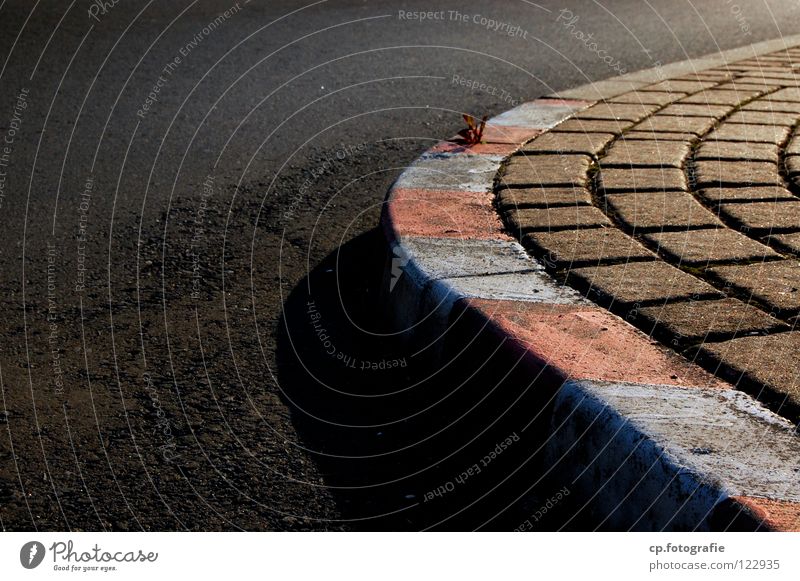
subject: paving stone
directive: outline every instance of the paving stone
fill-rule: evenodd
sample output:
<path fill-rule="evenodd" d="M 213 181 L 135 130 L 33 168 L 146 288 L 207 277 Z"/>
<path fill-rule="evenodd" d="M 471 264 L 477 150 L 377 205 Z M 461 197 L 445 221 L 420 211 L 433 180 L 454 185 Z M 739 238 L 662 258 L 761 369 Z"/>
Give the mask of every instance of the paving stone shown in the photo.
<path fill-rule="evenodd" d="M 796 201 L 759 202 L 732 204 L 724 204 L 720 206 L 720 213 L 741 227 L 748 229 L 751 233 L 764 235 L 791 231 L 800 230 L 800 200 Z"/>
<path fill-rule="evenodd" d="M 596 156 L 616 137 L 610 133 L 557 133 L 549 132 L 539 136 L 524 146 L 521 151 L 525 153 L 564 153 L 569 154 L 576 153 Z"/>
<path fill-rule="evenodd" d="M 758 57 L 747 61 L 741 61 L 733 64 L 737 66 L 741 66 L 744 70 L 737 72 L 737 79 L 743 76 L 766 75 L 771 75 L 776 73 L 783 74 L 793 74 L 792 69 L 792 63 L 789 57 L 785 58 Z M 768 59 L 761 62 L 760 58 Z"/>
<path fill-rule="evenodd" d="M 680 133 L 692 133 L 698 135 L 706 134 L 713 127 L 717 120 L 712 117 L 679 117 L 664 115 L 654 115 L 635 125 L 633 129 L 641 131 Z"/>
<path fill-rule="evenodd" d="M 658 109 L 659 105 L 633 104 L 623 104 L 607 103 L 601 102 L 581 111 L 572 118 L 577 119 L 589 119 L 604 120 L 627 121 L 638 121 L 648 116 Z"/>
<path fill-rule="evenodd" d="M 738 65 L 757 68 L 760 73 L 769 74 L 773 72 L 787 73 L 791 73 L 792 67 L 792 62 L 790 57 L 759 56 L 757 59 L 752 59 L 745 62 L 735 63 Z M 741 74 L 752 75 L 752 70 Z"/>
<path fill-rule="evenodd" d="M 784 126 L 771 125 L 738 124 L 732 123 L 723 123 L 707 136 L 708 140 L 734 141 L 745 142 L 757 142 L 779 144 L 783 143 L 788 138 L 790 129 Z"/>
<path fill-rule="evenodd" d="M 795 61 L 792 51 L 788 50 L 782 50 L 762 55 L 757 55 L 752 59 L 748 59 L 747 63 L 768 64 L 772 63 L 789 64 Z"/>
<path fill-rule="evenodd" d="M 767 66 L 763 67 L 761 71 L 762 75 L 769 75 L 777 73 L 780 74 L 796 74 L 797 61 L 793 62 L 786 60 L 780 61 L 776 60 L 770 62 Z"/>
<path fill-rule="evenodd" d="M 587 172 L 591 161 L 590 157 L 583 155 L 554 155 L 543 154 L 537 155 L 514 156 L 510 160 L 501 179 L 504 186 L 542 185 L 559 186 L 585 186 L 587 182 Z"/>
<path fill-rule="evenodd" d="M 743 71 L 750 71 L 758 69 L 763 69 L 763 65 L 756 62 L 751 58 L 746 61 L 727 62 L 719 68 L 715 68 L 714 70 L 725 70 L 733 74 L 738 79 L 741 74 L 751 74 L 749 73 L 743 73 Z M 724 69 L 720 68 L 724 66 Z"/>
<path fill-rule="evenodd" d="M 792 79 L 798 75 L 786 65 L 777 68 L 773 66 L 767 67 L 761 67 L 757 65 L 741 65 L 742 69 L 737 72 L 737 79 L 748 78 L 770 79 L 775 78 L 788 79 Z"/>
<path fill-rule="evenodd" d="M 759 55 L 755 55 L 751 58 L 740 61 L 736 64 L 741 65 L 758 67 L 762 70 L 764 70 L 775 67 L 780 67 L 780 70 L 787 70 L 784 65 L 788 65 L 792 59 L 792 54 L 787 50 L 781 50 L 776 52 Z"/>
<path fill-rule="evenodd" d="M 713 188 L 703 189 L 698 192 L 699 197 L 708 202 L 713 203 L 729 201 L 763 201 L 786 200 L 793 200 L 797 198 L 783 187 L 744 187 L 742 188 Z"/>
<path fill-rule="evenodd" d="M 576 187 L 538 187 L 534 188 L 505 188 L 498 191 L 498 207 L 502 210 L 511 209 L 519 207 L 550 207 L 584 205 L 591 205 L 592 201 L 590 192 L 586 188 Z"/>
<path fill-rule="evenodd" d="M 769 66 L 763 66 L 758 68 L 758 70 L 748 70 L 740 71 L 740 76 L 738 79 L 754 81 L 758 80 L 766 84 L 772 84 L 774 89 L 790 85 L 796 80 L 797 76 L 795 72 L 791 70 L 789 64 L 780 65 L 776 64 Z"/>
<path fill-rule="evenodd" d="M 779 65 L 787 65 L 793 62 L 793 49 L 788 49 L 788 48 L 762 54 L 756 54 L 751 58 L 741 61 L 746 64 L 753 64 L 765 67 L 769 67 Z"/>
<path fill-rule="evenodd" d="M 742 293 L 760 301 L 772 310 L 773 314 L 782 316 L 797 314 L 800 310 L 800 263 L 790 260 L 784 260 L 746 265 L 720 266 L 710 268 L 709 272 L 723 281 L 725 285 L 737 289 Z"/>
<path fill-rule="evenodd" d="M 721 293 L 703 281 L 661 261 L 633 262 L 619 265 L 589 267 L 570 270 L 568 274 L 568 282 L 600 303 L 607 305 L 613 303 L 621 309 L 634 305 L 656 304 L 671 300 L 684 299 L 723 298 Z"/>
<path fill-rule="evenodd" d="M 687 97 L 679 101 L 681 103 L 693 103 L 717 105 L 738 105 L 759 95 L 759 91 L 738 91 L 710 89 Z"/>
<path fill-rule="evenodd" d="M 760 396 L 769 395 L 780 404 L 785 396 L 792 407 L 796 408 L 800 403 L 800 332 L 791 332 L 764 336 L 743 337 L 719 343 L 704 344 L 699 350 L 699 360 L 707 359 L 722 366 L 726 376 L 733 382 L 738 383 L 741 378 L 754 385 L 753 390 Z M 762 387 L 766 387 L 771 393 L 767 394 L 759 393 Z"/>
<path fill-rule="evenodd" d="M 786 75 L 784 74 L 792 75 L 793 63 L 787 59 L 781 59 L 768 57 L 766 60 L 755 62 L 738 62 L 733 64 L 741 68 L 736 73 L 737 77 L 731 81 L 739 81 L 742 77 L 767 76 L 777 74 Z M 764 57 L 758 57 L 760 60 Z"/>
<path fill-rule="evenodd" d="M 743 62 L 750 64 L 756 64 L 763 65 L 773 63 L 790 64 L 793 60 L 793 53 L 788 49 L 786 50 L 782 50 L 762 55 L 757 55 L 753 58 Z"/>
<path fill-rule="evenodd" d="M 704 141 L 700 143 L 695 156 L 696 160 L 731 160 L 768 161 L 777 164 L 779 150 L 777 144 L 765 143 L 726 142 L 713 140 L 714 141 Z"/>
<path fill-rule="evenodd" d="M 773 331 L 788 329 L 788 326 L 759 309 L 734 298 L 677 302 L 637 309 L 635 313 L 637 325 L 645 332 L 663 339 L 674 347 L 682 349 L 691 345 L 709 341 L 716 341 L 757 334 L 762 335 Z"/>
<path fill-rule="evenodd" d="M 660 168 L 605 168 L 600 171 L 599 182 L 601 188 L 607 192 L 630 192 L 682 190 L 686 190 L 686 179 L 682 170 L 668 167 Z"/>
<path fill-rule="evenodd" d="M 781 89 L 769 95 L 770 101 L 786 101 L 796 103 L 800 103 L 800 88 L 787 88 Z"/>
<path fill-rule="evenodd" d="M 765 71 L 743 70 L 742 75 L 738 78 L 745 79 L 750 79 L 766 81 L 777 81 L 782 85 L 790 85 L 798 83 L 798 77 L 795 73 L 789 72 L 782 72 L 774 70 Z"/>
<path fill-rule="evenodd" d="M 770 60 L 761 61 L 761 56 L 729 64 L 726 68 L 728 68 L 737 75 L 736 80 L 740 79 L 742 75 L 746 75 L 751 76 L 757 73 L 769 73 L 773 71 L 784 73 L 790 70 L 786 61 Z"/>
<path fill-rule="evenodd" d="M 666 107 L 659 111 L 659 115 L 665 115 L 686 117 L 687 116 L 708 117 L 721 118 L 733 110 L 733 106 L 723 105 L 700 104 L 692 103 L 675 103 Z"/>
<path fill-rule="evenodd" d="M 790 140 L 786 146 L 785 151 L 787 155 L 800 155 L 800 139 L 796 133 L 795 133 Z"/>
<path fill-rule="evenodd" d="M 675 80 L 668 80 L 641 88 L 640 91 L 682 92 L 691 93 L 695 93 L 702 90 L 711 88 L 717 84 L 714 80 L 705 82 L 699 81 Z"/>
<path fill-rule="evenodd" d="M 778 254 L 768 247 L 734 230 L 725 228 L 692 230 L 646 234 L 645 238 L 657 246 L 659 251 L 667 256 L 671 261 L 694 267 L 720 261 L 743 261 L 762 260 L 766 258 L 780 258 Z"/>
<path fill-rule="evenodd" d="M 697 71 L 676 77 L 675 80 L 698 81 L 713 81 L 716 83 L 722 82 L 734 77 L 735 73 L 731 71 L 710 68 L 705 70 Z"/>
<path fill-rule="evenodd" d="M 759 81 L 751 78 L 750 79 L 734 80 L 718 85 L 715 89 L 725 90 L 744 91 L 756 91 L 759 93 L 763 93 L 768 92 L 780 86 L 779 81 L 771 81 L 764 79 Z"/>
<path fill-rule="evenodd" d="M 742 111 L 762 111 L 780 113 L 789 113 L 800 114 L 800 103 L 792 103 L 771 101 L 767 98 L 764 98 L 753 101 L 742 107 Z"/>
<path fill-rule="evenodd" d="M 734 76 L 732 72 L 728 71 L 708 70 L 698 71 L 684 76 L 677 77 L 676 80 L 699 81 L 712 81 L 719 82 L 730 79 Z"/>
<path fill-rule="evenodd" d="M 572 207 L 546 208 L 528 208 L 512 209 L 505 212 L 505 216 L 512 234 L 519 238 L 521 234 L 534 231 L 547 231 L 593 227 L 610 226 L 611 222 L 599 209 L 593 206 L 576 206 Z"/>
<path fill-rule="evenodd" d="M 624 133 L 624 137 L 626 141 L 637 140 L 672 141 L 692 142 L 698 139 L 697 135 L 693 133 L 677 132 L 664 132 L 649 130 L 638 130 L 632 129 Z"/>
<path fill-rule="evenodd" d="M 573 133 L 610 133 L 615 135 L 619 135 L 634 123 L 630 121 L 597 120 L 579 119 L 569 119 L 554 127 L 552 131 L 558 133 L 570 132 Z"/>
<path fill-rule="evenodd" d="M 796 155 L 790 155 L 785 158 L 785 165 L 786 169 L 790 176 L 792 176 L 791 181 L 796 185 L 800 185 L 800 180 L 798 180 L 796 174 L 800 173 L 800 156 Z"/>
<path fill-rule="evenodd" d="M 786 167 L 789 174 L 788 181 L 792 183 L 796 188 L 800 188 L 800 159 L 798 159 L 798 156 L 792 156 L 787 158 L 786 159 Z"/>
<path fill-rule="evenodd" d="M 614 262 L 656 259 L 655 255 L 639 243 L 616 228 L 596 228 L 592 229 L 567 230 L 558 232 L 538 232 L 525 235 L 523 242 L 525 246 L 531 248 L 537 256 L 543 257 L 543 261 L 547 266 L 558 269 Z"/>
<path fill-rule="evenodd" d="M 751 71 L 742 71 L 740 76 L 736 80 L 745 83 L 751 83 L 755 85 L 761 85 L 771 87 L 768 91 L 782 87 L 791 86 L 797 84 L 797 80 L 785 76 L 785 73 L 775 73 L 771 72 L 762 74 L 755 73 Z M 769 98 L 769 95 L 764 96 Z"/>
<path fill-rule="evenodd" d="M 762 76 L 790 74 L 792 73 L 787 73 L 784 67 L 767 66 L 760 63 L 735 63 L 728 66 L 728 68 L 732 71 L 746 72 L 751 74 L 757 74 Z"/>
<path fill-rule="evenodd" d="M 639 91 L 635 91 L 611 98 L 608 102 L 619 103 L 633 103 L 665 105 L 686 96 L 686 93 L 672 92 Z"/>
<path fill-rule="evenodd" d="M 627 140 L 623 137 L 612 144 L 605 156 L 600 159 L 600 167 L 623 166 L 656 166 L 660 167 L 667 166 L 681 168 L 684 160 L 689 153 L 689 144 L 684 142 L 656 140 L 647 141 L 633 140 Z"/>
<path fill-rule="evenodd" d="M 611 194 L 606 197 L 606 203 L 616 216 L 628 229 L 640 232 L 667 229 L 684 229 L 692 227 L 713 227 L 723 225 L 713 214 L 702 206 L 689 193 L 675 192 L 639 192 L 626 194 Z"/>
<path fill-rule="evenodd" d="M 770 235 L 768 239 L 771 243 L 775 244 L 784 251 L 791 252 L 795 254 L 800 254 L 800 232 L 795 233 Z"/>
<path fill-rule="evenodd" d="M 768 186 L 781 184 L 782 180 L 779 174 L 777 165 L 769 162 L 755 161 L 737 161 L 704 160 L 695 162 L 696 179 L 697 186 L 702 188 L 722 186 L 735 186 L 739 187 L 752 186 Z"/>
<path fill-rule="evenodd" d="M 768 67 L 781 66 L 781 70 L 786 70 L 786 66 L 790 66 L 795 60 L 795 55 L 789 50 L 782 50 L 777 52 L 754 56 L 752 59 L 747 59 L 744 64 L 758 65 L 762 67 Z"/>
<path fill-rule="evenodd" d="M 726 120 L 726 123 L 758 124 L 763 125 L 790 126 L 794 125 L 797 121 L 797 115 L 792 113 L 784 113 L 772 111 L 763 111 L 743 110 L 735 113 Z"/>

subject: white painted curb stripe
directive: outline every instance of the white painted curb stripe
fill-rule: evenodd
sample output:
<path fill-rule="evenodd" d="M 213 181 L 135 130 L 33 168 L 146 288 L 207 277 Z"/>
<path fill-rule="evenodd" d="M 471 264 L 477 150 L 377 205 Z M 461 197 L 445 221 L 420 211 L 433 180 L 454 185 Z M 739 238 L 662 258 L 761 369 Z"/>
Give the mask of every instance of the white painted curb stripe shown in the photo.
<path fill-rule="evenodd" d="M 631 517 L 643 519 L 634 527 L 691 529 L 706 526 L 706 520 L 719 501 L 729 496 L 750 496 L 800 502 L 800 444 L 792 424 L 771 412 L 747 395 L 734 390 L 584 381 L 569 381 L 558 391 L 553 418 L 553 436 L 549 443 L 548 456 L 553 464 L 558 464 L 560 473 L 569 475 L 574 485 L 590 496 L 602 489 L 602 506 L 617 527 L 631 527 Z"/>

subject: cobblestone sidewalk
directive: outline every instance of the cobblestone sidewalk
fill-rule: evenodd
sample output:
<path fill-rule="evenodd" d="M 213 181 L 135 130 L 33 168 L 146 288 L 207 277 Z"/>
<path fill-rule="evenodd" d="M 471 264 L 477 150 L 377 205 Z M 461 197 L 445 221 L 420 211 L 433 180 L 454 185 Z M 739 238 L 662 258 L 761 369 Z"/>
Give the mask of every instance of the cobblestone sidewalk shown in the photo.
<path fill-rule="evenodd" d="M 549 268 L 553 275 L 715 373 L 759 397 L 788 419 L 800 419 L 800 331 L 794 330 L 800 310 L 800 134 L 800 48 L 794 48 L 648 85 L 594 104 L 526 144 L 502 169 L 497 180 L 496 204 L 509 231 Z"/>

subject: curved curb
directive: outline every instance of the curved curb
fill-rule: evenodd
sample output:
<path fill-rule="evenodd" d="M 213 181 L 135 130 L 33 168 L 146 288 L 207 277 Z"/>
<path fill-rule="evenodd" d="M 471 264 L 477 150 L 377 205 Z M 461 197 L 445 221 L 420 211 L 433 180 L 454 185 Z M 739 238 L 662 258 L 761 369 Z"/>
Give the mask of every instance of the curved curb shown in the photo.
<path fill-rule="evenodd" d="M 469 148 L 444 140 L 426 152 L 404 171 L 389 191 L 380 223 L 389 247 L 384 286 L 394 325 L 427 349 L 431 357 L 440 357 L 445 345 L 469 343 L 463 336 L 489 332 L 500 339 L 500 348 L 516 355 L 525 371 L 554 387 L 545 455 L 559 475 L 590 502 L 613 509 L 605 521 L 616 529 L 695 530 L 743 529 L 800 530 L 800 445 L 794 425 L 763 407 L 759 402 L 653 341 L 631 325 L 551 278 L 542 264 L 507 234 L 493 205 L 495 179 L 504 161 L 531 139 L 597 102 L 653 83 L 800 44 L 800 35 L 606 80 L 525 103 L 488 121 L 483 143 Z M 458 321 L 460 333 L 447 332 L 453 322 Z"/>

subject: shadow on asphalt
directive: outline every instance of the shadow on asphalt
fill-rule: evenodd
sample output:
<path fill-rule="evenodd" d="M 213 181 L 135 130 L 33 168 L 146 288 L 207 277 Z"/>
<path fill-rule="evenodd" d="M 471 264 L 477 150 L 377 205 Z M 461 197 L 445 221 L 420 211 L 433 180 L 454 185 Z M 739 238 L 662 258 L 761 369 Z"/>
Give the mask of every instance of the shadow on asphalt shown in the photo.
<path fill-rule="evenodd" d="M 480 339 L 461 354 L 446 353 L 444 365 L 426 366 L 402 336 L 387 335 L 388 305 L 379 298 L 386 249 L 379 230 L 370 231 L 348 242 L 327 257 L 296 286 L 286 302 L 279 326 L 278 367 L 281 390 L 303 444 L 309 448 L 334 496 L 346 528 L 361 530 L 479 530 L 588 530 L 596 527 L 565 483 L 542 475 L 548 471 L 539 449 L 549 430 L 545 422 L 530 422 L 547 399 L 546 390 L 528 388 L 529 379 L 514 372 L 515 362 L 485 356 L 497 347 Z"/>

